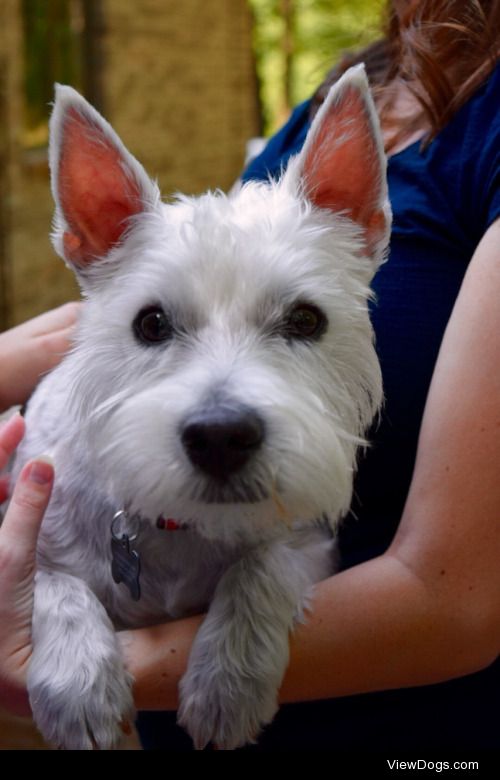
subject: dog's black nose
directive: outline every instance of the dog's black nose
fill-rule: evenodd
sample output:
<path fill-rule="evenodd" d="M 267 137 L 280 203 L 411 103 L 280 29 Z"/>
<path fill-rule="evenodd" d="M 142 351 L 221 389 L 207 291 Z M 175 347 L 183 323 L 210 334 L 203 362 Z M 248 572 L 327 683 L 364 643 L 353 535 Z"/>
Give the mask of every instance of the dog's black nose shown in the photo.
<path fill-rule="evenodd" d="M 192 414 L 185 422 L 181 432 L 182 444 L 191 462 L 205 473 L 220 480 L 240 470 L 260 447 L 264 438 L 264 425 L 255 411 L 247 407 L 237 407 L 235 408 L 217 408 Z"/>

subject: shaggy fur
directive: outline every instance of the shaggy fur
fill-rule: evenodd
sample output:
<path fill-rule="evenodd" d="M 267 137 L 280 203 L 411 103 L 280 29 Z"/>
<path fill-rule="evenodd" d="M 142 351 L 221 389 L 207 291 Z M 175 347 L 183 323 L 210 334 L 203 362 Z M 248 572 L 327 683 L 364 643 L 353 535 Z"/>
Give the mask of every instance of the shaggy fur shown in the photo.
<path fill-rule="evenodd" d="M 27 417 L 28 434 L 17 457 L 16 472 L 29 457 L 48 450 L 55 459 L 57 482 L 39 541 L 29 692 L 35 720 L 47 740 L 72 749 L 110 748 L 119 744 L 121 720 L 132 713 L 131 680 L 123 666 L 115 633 L 118 628 L 140 626 L 209 610 L 195 641 L 181 689 L 180 721 L 200 748 L 210 741 L 229 749 L 253 740 L 277 710 L 277 692 L 288 662 L 288 636 L 296 619 L 302 619 L 313 584 L 332 573 L 332 529 L 349 508 L 357 451 L 381 401 L 381 380 L 368 313 L 369 283 L 384 255 L 390 223 L 384 163 L 377 122 L 363 69 L 357 66 L 336 85 L 315 121 L 302 154 L 293 160 L 278 183 L 248 183 L 229 196 L 219 192 L 163 203 L 157 188 L 102 117 L 72 89 L 59 86 L 52 119 L 50 160 L 56 211 L 53 236 L 55 249 L 77 273 L 86 299 L 74 349 L 41 384 L 30 402 Z M 263 440 L 243 467 L 217 480 L 192 463 L 182 442 L 182 431 L 193 414 L 237 415 L 247 408 L 262 422 Z M 140 601 L 133 601 L 126 587 L 111 580 L 110 525 L 115 512 L 125 507 L 142 561 Z M 138 312 L 151 305 L 161 306 L 171 326 L 171 336 L 161 344 L 141 344 L 133 327 Z M 323 312 L 323 332 L 307 339 L 290 332 L 290 313 L 303 304 Z M 158 516 L 172 517 L 187 527 L 174 532 L 157 529 Z"/>

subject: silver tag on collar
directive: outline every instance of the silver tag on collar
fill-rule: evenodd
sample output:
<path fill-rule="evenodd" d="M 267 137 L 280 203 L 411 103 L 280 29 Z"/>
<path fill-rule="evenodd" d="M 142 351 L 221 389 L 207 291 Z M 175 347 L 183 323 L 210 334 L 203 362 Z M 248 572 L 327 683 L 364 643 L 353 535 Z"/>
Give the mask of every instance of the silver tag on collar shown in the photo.
<path fill-rule="evenodd" d="M 139 580 L 141 567 L 140 557 L 139 552 L 130 544 L 137 538 L 137 534 L 130 535 L 124 532 L 119 530 L 120 525 L 126 525 L 126 522 L 129 518 L 125 510 L 121 510 L 114 515 L 111 525 L 111 570 L 113 579 L 115 583 L 119 584 L 123 582 L 129 590 L 131 598 L 136 601 L 140 599 L 141 593 Z"/>

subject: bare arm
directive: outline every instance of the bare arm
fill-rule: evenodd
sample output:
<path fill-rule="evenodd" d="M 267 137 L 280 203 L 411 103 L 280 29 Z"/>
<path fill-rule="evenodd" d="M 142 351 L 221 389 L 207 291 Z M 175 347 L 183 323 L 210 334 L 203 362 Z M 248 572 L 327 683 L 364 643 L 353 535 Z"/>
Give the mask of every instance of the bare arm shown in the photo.
<path fill-rule="evenodd" d="M 36 384 L 43 375 L 60 362 L 61 358 L 70 346 L 70 342 L 80 305 L 72 301 L 0 334 L 0 364 L 2 368 L 0 375 L 0 412 L 16 404 L 23 404 L 32 392 Z"/>
<path fill-rule="evenodd" d="M 500 220 L 486 232 L 471 262 L 443 340 L 425 410 L 412 485 L 397 536 L 386 554 L 322 582 L 317 588 L 312 612 L 306 626 L 299 626 L 291 642 L 291 662 L 282 687 L 281 701 L 299 701 L 438 682 L 476 671 L 490 664 L 500 652 L 500 482 L 497 477 L 500 453 Z M 177 684 L 186 667 L 189 648 L 202 618 L 191 618 L 162 626 L 122 634 L 127 661 L 136 679 L 135 697 L 138 709 L 164 709 L 177 707 Z"/>

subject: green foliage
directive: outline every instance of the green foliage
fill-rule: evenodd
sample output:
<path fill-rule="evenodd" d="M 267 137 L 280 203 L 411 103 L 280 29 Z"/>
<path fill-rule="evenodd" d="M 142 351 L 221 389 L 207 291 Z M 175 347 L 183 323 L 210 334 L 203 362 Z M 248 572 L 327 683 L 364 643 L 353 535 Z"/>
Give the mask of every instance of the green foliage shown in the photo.
<path fill-rule="evenodd" d="M 56 81 L 78 84 L 81 70 L 80 53 L 77 45 L 76 22 L 70 0 L 23 0 L 21 5 L 24 34 L 24 82 L 26 102 L 26 119 L 28 128 L 34 128 L 41 123 L 46 123 L 49 103 L 53 100 L 53 86 Z"/>
<path fill-rule="evenodd" d="M 384 0 L 249 0 L 255 19 L 254 43 L 266 134 L 272 132 L 284 119 L 292 106 L 311 95 L 324 77 L 343 52 L 364 46 L 380 34 L 380 22 L 385 4 Z"/>

